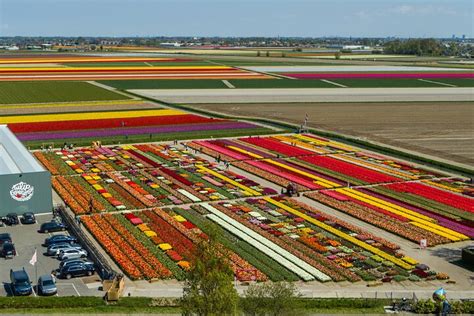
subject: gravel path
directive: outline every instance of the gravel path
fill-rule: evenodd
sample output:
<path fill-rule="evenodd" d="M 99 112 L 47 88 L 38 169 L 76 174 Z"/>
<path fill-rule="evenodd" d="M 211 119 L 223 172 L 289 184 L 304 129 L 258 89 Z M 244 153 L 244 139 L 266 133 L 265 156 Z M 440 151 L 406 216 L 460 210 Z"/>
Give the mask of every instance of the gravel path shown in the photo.
<path fill-rule="evenodd" d="M 306 102 L 389 102 L 412 101 L 474 101 L 474 88 L 451 88 L 447 87 L 441 88 L 434 88 L 334 88 L 330 89 L 324 88 L 273 89 L 181 89 L 177 90 L 173 89 L 167 90 L 152 89 L 128 90 L 134 93 L 159 100 L 174 103 L 268 103 L 287 103 L 291 102 L 295 103 Z"/>

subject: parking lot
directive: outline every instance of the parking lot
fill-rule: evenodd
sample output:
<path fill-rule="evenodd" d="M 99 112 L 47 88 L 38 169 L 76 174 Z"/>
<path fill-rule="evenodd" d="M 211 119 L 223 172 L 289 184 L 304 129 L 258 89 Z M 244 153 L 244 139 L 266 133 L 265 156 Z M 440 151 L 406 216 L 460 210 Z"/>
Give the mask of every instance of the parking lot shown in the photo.
<path fill-rule="evenodd" d="M 46 238 L 54 234 L 63 234 L 66 232 L 45 234 L 37 232 L 41 224 L 52 219 L 52 214 L 36 215 L 37 223 L 30 225 L 24 225 L 20 224 L 15 226 L 0 227 L 0 233 L 9 233 L 15 246 L 17 254 L 13 259 L 0 258 L 0 280 L 3 284 L 0 288 L 0 296 L 11 296 L 10 277 L 10 269 L 16 270 L 20 270 L 24 267 L 31 281 L 35 287 L 39 276 L 46 274 L 51 274 L 52 271 L 58 269 L 60 261 L 55 257 L 50 257 L 45 255 L 46 247 L 42 246 Z M 57 279 L 58 296 L 102 296 L 103 292 L 99 290 L 101 283 L 98 274 L 92 275 L 94 276 L 73 278 L 69 280 Z M 37 261 L 35 267 L 29 263 L 35 251 L 37 248 Z"/>

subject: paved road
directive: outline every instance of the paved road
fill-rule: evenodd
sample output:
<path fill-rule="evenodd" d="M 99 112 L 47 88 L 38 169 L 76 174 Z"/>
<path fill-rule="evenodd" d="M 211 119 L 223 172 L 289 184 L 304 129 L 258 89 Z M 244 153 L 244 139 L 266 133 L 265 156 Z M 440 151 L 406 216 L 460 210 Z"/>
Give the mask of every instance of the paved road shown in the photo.
<path fill-rule="evenodd" d="M 412 101 L 474 101 L 474 88 L 461 88 L 437 87 L 435 88 L 309 88 L 287 89 L 146 89 L 128 90 L 131 92 L 158 100 L 174 103 L 257 103 L 320 102 L 398 102 L 403 101 L 407 102 Z"/>

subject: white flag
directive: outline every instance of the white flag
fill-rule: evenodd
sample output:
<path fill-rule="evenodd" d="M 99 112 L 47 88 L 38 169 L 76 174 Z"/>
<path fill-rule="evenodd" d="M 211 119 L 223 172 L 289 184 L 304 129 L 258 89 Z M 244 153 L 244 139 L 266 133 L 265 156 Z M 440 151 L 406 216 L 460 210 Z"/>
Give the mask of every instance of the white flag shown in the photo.
<path fill-rule="evenodd" d="M 36 264 L 37 260 L 37 251 L 35 248 L 35 251 L 30 261 L 29 262 L 30 264 L 34 266 Z"/>

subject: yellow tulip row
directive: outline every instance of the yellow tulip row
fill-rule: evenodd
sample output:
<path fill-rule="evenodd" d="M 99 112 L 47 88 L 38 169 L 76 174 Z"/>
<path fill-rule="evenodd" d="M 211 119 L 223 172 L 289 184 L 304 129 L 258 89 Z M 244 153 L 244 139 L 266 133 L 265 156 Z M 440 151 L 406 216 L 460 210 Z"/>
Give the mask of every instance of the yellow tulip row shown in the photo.
<path fill-rule="evenodd" d="M 238 187 L 246 192 L 250 196 L 259 196 L 262 194 L 261 193 L 250 188 L 227 177 L 221 174 L 203 166 L 200 164 L 196 164 L 196 166 L 200 171 L 208 173 L 213 175 L 218 178 L 235 186 Z"/>
<path fill-rule="evenodd" d="M 430 185 L 442 188 L 446 190 L 459 193 L 463 192 L 463 190 L 461 189 L 448 186 L 435 182 L 428 180 L 424 180 L 422 181 Z"/>
<path fill-rule="evenodd" d="M 310 149 L 310 150 L 315 152 L 316 153 L 323 154 L 330 153 L 330 151 L 322 148 L 316 147 L 305 142 L 300 141 L 290 137 L 284 136 L 273 136 L 272 138 L 285 142 L 292 143 L 294 143 L 300 147 Z M 320 144 L 323 145 L 324 147 L 324 144 Z"/>
<path fill-rule="evenodd" d="M 122 111 L 100 112 L 74 113 L 49 114 L 31 115 L 5 116 L 0 118 L 0 124 L 26 123 L 41 122 L 73 121 L 79 120 L 100 119 L 128 118 L 132 118 L 154 116 L 159 116 L 182 115 L 187 114 L 181 111 L 170 109 L 157 109 L 155 110 L 144 110 Z"/>
<path fill-rule="evenodd" d="M 138 104 L 144 102 L 140 100 L 107 100 L 105 101 L 94 101 L 76 102 L 56 103 L 58 102 L 43 103 L 21 104 L 16 104 L 2 105 L 2 109 L 7 109 L 30 108 L 38 108 L 53 107 L 51 106 L 58 107 L 78 107 L 82 106 L 87 107 L 92 106 L 115 105 L 119 105 Z"/>
<path fill-rule="evenodd" d="M 328 146 L 340 149 L 346 151 L 358 151 L 357 149 L 351 146 L 345 145 L 341 143 L 329 140 L 330 141 L 324 141 L 313 138 L 299 134 L 296 134 L 293 136 L 299 139 L 325 146 Z"/>
<path fill-rule="evenodd" d="M 143 71 L 145 67 L 66 67 L 33 67 L 29 68 L 21 67 L 10 67 L 6 68 L 2 68 L 2 73 L 14 72 L 16 73 L 20 71 L 29 72 L 33 72 L 38 71 L 42 72 L 55 71 L 65 71 L 69 73 L 72 73 L 78 70 L 85 72 L 89 71 L 89 72 L 106 70 L 107 71 L 121 70 L 132 71 Z M 227 66 L 169 66 L 171 67 L 163 66 L 153 66 L 151 67 L 146 67 L 146 71 L 150 71 L 154 70 L 159 71 L 163 70 L 168 71 L 193 70 L 222 70 L 235 69 Z"/>
<path fill-rule="evenodd" d="M 307 215 L 273 199 L 269 197 L 264 197 L 265 200 L 278 207 L 287 211 L 292 214 L 301 218 L 329 232 L 354 244 L 362 248 L 379 256 L 384 259 L 389 261 L 407 270 L 413 269 L 413 265 L 409 264 L 406 262 L 393 256 L 374 247 L 355 238 L 330 226 Z"/>
<path fill-rule="evenodd" d="M 432 232 L 439 235 L 447 238 L 452 241 L 467 240 L 469 237 L 447 228 L 438 225 L 434 219 L 405 208 L 358 191 L 353 189 L 344 188 L 341 189 L 334 190 L 345 195 L 367 203 L 411 220 L 411 224 Z"/>

